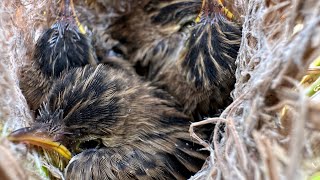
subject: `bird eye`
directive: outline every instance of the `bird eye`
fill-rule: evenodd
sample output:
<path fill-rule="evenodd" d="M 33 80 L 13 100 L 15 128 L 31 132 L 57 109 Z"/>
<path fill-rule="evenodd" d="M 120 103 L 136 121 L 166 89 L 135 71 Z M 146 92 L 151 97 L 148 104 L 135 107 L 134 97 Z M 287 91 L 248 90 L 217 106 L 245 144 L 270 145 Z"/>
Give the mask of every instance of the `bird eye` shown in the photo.
<path fill-rule="evenodd" d="M 111 51 L 109 53 L 110 56 L 123 57 L 124 56 L 124 52 L 123 51 L 119 45 L 115 45 L 117 46 L 112 47 Z"/>
<path fill-rule="evenodd" d="M 187 21 L 185 22 L 181 25 L 180 32 L 183 31 L 184 31 L 194 26 L 195 25 L 194 21 Z"/>
<path fill-rule="evenodd" d="M 92 149 L 96 149 L 100 147 L 101 145 L 101 139 L 91 139 L 93 140 L 88 140 L 79 142 L 76 146 L 76 152 L 79 153 L 85 150 Z"/>

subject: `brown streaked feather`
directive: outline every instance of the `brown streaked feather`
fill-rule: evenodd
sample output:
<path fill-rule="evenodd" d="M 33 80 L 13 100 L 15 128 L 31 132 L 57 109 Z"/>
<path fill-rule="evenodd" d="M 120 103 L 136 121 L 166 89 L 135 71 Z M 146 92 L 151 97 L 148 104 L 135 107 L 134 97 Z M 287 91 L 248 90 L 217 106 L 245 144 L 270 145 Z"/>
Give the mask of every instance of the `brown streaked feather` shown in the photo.
<path fill-rule="evenodd" d="M 66 20 L 62 19 L 55 23 L 50 29 L 46 30 L 38 40 L 35 47 L 34 55 L 35 65 L 38 66 L 44 75 L 48 77 L 59 77 L 62 72 L 71 68 L 83 66 L 87 64 L 96 64 L 96 59 L 94 51 L 90 41 L 87 36 L 83 34 L 78 31 L 75 22 L 65 22 Z"/>
<path fill-rule="evenodd" d="M 97 61 L 95 52 L 91 44 L 91 39 L 85 34 L 81 33 L 76 23 L 76 17 L 74 13 L 71 9 L 72 1 L 61 1 L 61 5 L 60 14 L 56 22 L 40 36 L 35 45 L 35 48 L 33 54 L 33 63 L 22 68 L 20 86 L 27 101 L 31 109 L 34 110 L 38 109 L 46 96 L 52 84 L 61 74 L 70 69 L 87 65 L 87 64 L 96 65 Z"/>
<path fill-rule="evenodd" d="M 44 106 L 40 110 L 40 115 L 33 126 L 38 127 L 47 132 L 53 137 L 59 137 L 59 141 L 74 153 L 77 153 L 76 149 L 78 142 L 85 142 L 94 139 L 101 139 L 102 143 L 100 147 L 96 149 L 89 148 L 76 155 L 67 167 L 65 172 L 67 179 L 99 179 L 107 177 L 113 179 L 148 179 L 152 178 L 161 179 L 183 179 L 187 178 L 200 169 L 207 156 L 206 152 L 198 151 L 202 146 L 192 141 L 188 131 L 191 120 L 179 110 L 179 106 L 170 95 L 140 80 L 138 76 L 133 76 L 123 70 L 119 70 L 105 65 L 99 65 L 95 67 L 88 65 L 83 68 L 71 69 L 53 84 Z"/>
<path fill-rule="evenodd" d="M 126 46 L 131 55 L 128 59 L 135 65 L 137 64 L 147 71 L 141 74 L 146 76 L 153 84 L 167 91 L 176 98 L 180 103 L 184 105 L 184 111 L 188 114 L 195 114 L 200 113 L 206 116 L 218 113 L 220 109 L 225 107 L 231 101 L 230 94 L 235 82 L 235 63 L 240 45 L 241 35 L 241 25 L 229 19 L 220 11 L 221 7 L 214 4 L 215 0 L 211 1 L 203 0 L 206 8 L 209 7 L 201 17 L 199 21 L 195 21 L 202 7 L 202 0 L 175 0 L 161 1 L 149 0 L 147 3 L 128 15 L 123 17 L 113 26 L 111 26 L 111 34 L 113 38 L 117 39 Z"/>
<path fill-rule="evenodd" d="M 198 0 L 167 0 L 163 1 L 151 0 L 144 0 L 127 14 L 121 16 L 110 26 L 108 30 L 110 33 L 112 38 L 120 41 L 120 42 L 128 47 L 128 53 L 129 55 L 141 48 L 139 47 L 149 44 L 167 37 L 171 35 L 180 29 L 186 23 L 191 19 L 195 18 L 201 7 L 201 2 Z"/>
<path fill-rule="evenodd" d="M 122 147 L 93 150 L 79 154 L 73 158 L 66 169 L 66 178 L 68 179 L 102 179 L 102 177 L 113 179 L 184 179 L 192 175 L 187 168 L 192 169 L 195 173 L 202 164 L 204 156 L 199 159 L 194 159 L 191 164 L 190 157 L 187 158 L 175 151 L 176 156 L 171 152 L 165 153 L 163 152 L 153 151 L 147 143 L 145 148 L 140 143 L 138 147 L 124 145 Z M 89 170 L 93 172 L 90 174 L 85 173 Z M 82 175 L 86 175 L 86 178 Z"/>
<path fill-rule="evenodd" d="M 44 100 L 52 84 L 52 79 L 50 78 L 45 77 L 40 70 L 35 68 L 34 65 L 29 64 L 23 67 L 20 72 L 20 78 L 19 85 L 22 92 L 31 110 L 35 110 L 39 108 L 41 104 Z"/>

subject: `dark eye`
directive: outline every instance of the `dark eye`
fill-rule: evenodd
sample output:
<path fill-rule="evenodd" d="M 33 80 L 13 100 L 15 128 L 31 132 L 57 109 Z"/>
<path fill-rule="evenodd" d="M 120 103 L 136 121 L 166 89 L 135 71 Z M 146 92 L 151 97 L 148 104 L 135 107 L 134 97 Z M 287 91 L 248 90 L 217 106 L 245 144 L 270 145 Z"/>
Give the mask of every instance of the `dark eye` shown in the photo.
<path fill-rule="evenodd" d="M 189 29 L 195 25 L 195 22 L 193 21 L 187 21 L 185 22 L 181 25 L 181 26 L 179 31 L 182 32 L 180 31 L 185 31 Z"/>
<path fill-rule="evenodd" d="M 123 51 L 121 46 L 119 45 L 117 45 L 113 47 L 112 48 L 109 52 L 108 55 L 111 56 L 120 57 L 124 57 L 124 51 Z"/>
<path fill-rule="evenodd" d="M 102 143 L 101 140 L 102 139 L 91 139 L 93 140 L 88 140 L 79 142 L 76 146 L 76 151 L 77 153 L 81 152 L 85 150 L 92 149 L 96 149 L 100 147 Z"/>

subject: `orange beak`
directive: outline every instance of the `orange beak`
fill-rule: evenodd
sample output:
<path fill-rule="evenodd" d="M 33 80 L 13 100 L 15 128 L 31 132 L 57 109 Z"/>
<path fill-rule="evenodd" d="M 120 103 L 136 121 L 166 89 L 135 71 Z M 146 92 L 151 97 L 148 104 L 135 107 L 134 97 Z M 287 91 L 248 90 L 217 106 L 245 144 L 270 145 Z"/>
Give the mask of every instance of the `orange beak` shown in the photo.
<path fill-rule="evenodd" d="M 37 129 L 26 128 L 22 128 L 17 130 L 13 132 L 7 137 L 9 141 L 16 142 L 20 142 L 37 146 L 39 146 L 45 149 L 52 150 L 56 152 L 66 159 L 70 160 L 72 156 L 71 152 L 64 146 L 60 143 L 56 142 L 45 133 Z"/>

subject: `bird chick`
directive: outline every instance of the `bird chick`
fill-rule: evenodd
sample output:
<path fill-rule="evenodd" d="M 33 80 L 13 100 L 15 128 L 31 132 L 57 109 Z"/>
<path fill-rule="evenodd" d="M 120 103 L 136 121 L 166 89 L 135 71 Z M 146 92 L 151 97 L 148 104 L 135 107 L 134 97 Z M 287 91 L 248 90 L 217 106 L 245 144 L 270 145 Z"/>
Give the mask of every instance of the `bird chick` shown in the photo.
<path fill-rule="evenodd" d="M 72 69 L 62 75 L 60 79 L 54 82 L 35 122 L 29 127 L 18 130 L 9 135 L 9 140 L 17 142 L 23 142 L 43 147 L 47 151 L 55 151 L 66 159 L 72 158 L 64 171 L 66 179 L 186 179 L 199 170 L 207 156 L 205 152 L 199 151 L 201 147 L 197 142 L 193 142 L 188 132 L 190 118 L 181 112 L 178 105 L 170 95 L 163 91 L 151 86 L 147 82 L 142 82 L 138 76 L 133 76 L 125 71 L 101 64 L 96 67 L 89 65 Z"/>
<path fill-rule="evenodd" d="M 235 21 L 235 17 L 225 8 L 220 0 L 188 0 L 178 1 L 172 0 L 164 1 L 146 0 L 141 6 L 131 13 L 121 18 L 110 28 L 110 32 L 113 38 L 118 40 L 127 47 L 130 61 L 136 66 L 147 69 L 143 75 L 155 85 L 167 91 L 172 95 L 177 98 L 180 103 L 184 105 L 184 111 L 188 114 L 199 114 L 195 112 L 207 115 L 218 113 L 220 109 L 225 107 L 231 100 L 230 93 L 234 86 L 236 65 L 235 62 L 240 45 L 241 35 L 241 25 Z"/>
<path fill-rule="evenodd" d="M 21 72 L 20 88 L 21 88 L 31 109 L 34 110 L 39 107 L 48 91 L 53 81 L 59 77 L 63 71 L 76 67 L 83 66 L 87 64 L 96 64 L 96 57 L 90 40 L 81 28 L 74 11 L 72 0 L 61 0 L 60 14 L 56 22 L 40 36 L 36 43 L 33 55 L 33 63 L 23 68 Z"/>
<path fill-rule="evenodd" d="M 106 59 L 118 58 L 121 61 L 119 58 L 123 58 L 124 53 L 121 52 L 126 50 L 121 48 L 121 45 L 118 41 L 111 38 L 109 33 L 106 31 L 115 19 L 123 15 L 128 13 L 138 5 L 140 1 L 132 0 L 87 0 L 85 1 L 79 1 L 75 2 L 79 14 L 79 18 L 82 24 L 89 28 L 92 32 L 92 43 L 96 51 L 96 54 L 99 62 L 104 61 L 103 63 L 106 63 Z"/>

